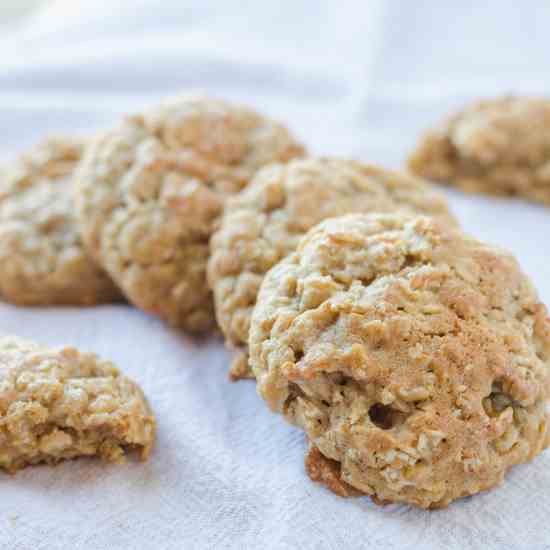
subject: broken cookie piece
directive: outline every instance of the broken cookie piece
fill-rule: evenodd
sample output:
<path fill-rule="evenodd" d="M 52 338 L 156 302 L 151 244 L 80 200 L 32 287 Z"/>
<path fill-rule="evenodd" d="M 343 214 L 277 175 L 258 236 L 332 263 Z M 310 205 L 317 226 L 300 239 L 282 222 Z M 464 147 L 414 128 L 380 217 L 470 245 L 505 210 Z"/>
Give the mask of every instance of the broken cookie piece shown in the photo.
<path fill-rule="evenodd" d="M 517 196 L 550 206 L 550 100 L 518 97 L 506 97 L 472 103 L 423 136 L 407 163 L 411 172 L 430 179 L 458 187 L 464 191 L 504 196 Z"/>
<path fill-rule="evenodd" d="M 142 392 L 136 384 L 121 374 L 110 362 L 100 360 L 95 354 L 82 352 L 70 347 L 52 349 L 13 337 L 0 338 L 0 466 L 12 474 L 25 466 L 44 462 L 54 464 L 61 460 L 85 456 L 98 456 L 109 462 L 123 462 L 125 452 L 137 451 L 141 459 L 147 458 L 155 437 L 155 420 Z"/>

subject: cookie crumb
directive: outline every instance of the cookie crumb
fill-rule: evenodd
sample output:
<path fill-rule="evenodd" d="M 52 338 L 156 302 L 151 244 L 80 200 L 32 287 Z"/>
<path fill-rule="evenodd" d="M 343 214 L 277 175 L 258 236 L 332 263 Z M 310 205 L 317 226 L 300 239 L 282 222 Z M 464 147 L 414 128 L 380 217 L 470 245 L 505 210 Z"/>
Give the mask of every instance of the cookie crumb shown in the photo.
<path fill-rule="evenodd" d="M 255 379 L 254 375 L 250 367 L 248 359 L 248 353 L 244 351 L 238 351 L 234 358 L 232 359 L 229 372 L 229 379 L 233 382 L 244 379 Z"/>

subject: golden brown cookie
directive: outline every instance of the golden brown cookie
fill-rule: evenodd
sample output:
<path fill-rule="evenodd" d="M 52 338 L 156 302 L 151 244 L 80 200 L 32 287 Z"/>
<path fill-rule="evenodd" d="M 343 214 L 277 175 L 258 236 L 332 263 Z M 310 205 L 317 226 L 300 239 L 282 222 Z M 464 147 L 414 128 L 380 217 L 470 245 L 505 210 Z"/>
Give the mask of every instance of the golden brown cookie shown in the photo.
<path fill-rule="evenodd" d="M 550 205 L 550 100 L 516 97 L 506 97 L 474 103 L 442 123 L 439 127 L 425 134 L 409 159 L 408 166 L 412 172 L 430 179 L 456 186 L 465 191 L 507 196 L 517 196 Z"/>
<path fill-rule="evenodd" d="M 509 467 L 532 459 L 549 444 L 549 422 L 547 409 L 550 387 L 550 320 L 533 287 L 512 256 L 500 249 L 482 243 L 431 218 L 389 215 L 352 215 L 325 221 L 305 235 L 296 251 L 278 264 L 264 278 L 252 319 L 250 333 L 250 361 L 257 379 L 258 390 L 271 409 L 305 431 L 308 439 L 329 462 L 318 463 L 316 478 L 333 487 L 338 475 L 341 481 L 381 502 L 404 502 L 427 508 L 445 506 L 453 500 L 499 485 Z"/>
<path fill-rule="evenodd" d="M 282 258 L 294 251 L 301 237 L 312 227 L 324 219 L 350 213 L 388 212 L 399 211 L 432 215 L 452 225 L 456 224 L 442 196 L 421 179 L 404 174 L 362 164 L 356 161 L 324 158 L 297 159 L 285 165 L 277 164 L 266 167 L 259 172 L 246 190 L 228 201 L 219 228 L 211 238 L 211 255 L 208 272 L 210 285 L 213 290 L 217 320 L 230 346 L 240 348 L 247 344 L 250 319 L 260 285 L 266 272 Z M 231 378 L 249 377 L 246 355 L 241 352 L 234 361 L 231 370 Z"/>
<path fill-rule="evenodd" d="M 44 141 L 21 155 L 12 163 L 3 167 L 0 173 L 0 298 L 18 305 L 90 305 L 121 300 L 121 294 L 109 277 L 86 253 L 77 229 L 71 190 L 74 172 L 82 155 L 84 145 L 83 141 L 64 138 L 57 138 Z"/>
<path fill-rule="evenodd" d="M 141 390 L 136 384 L 124 376 L 109 362 L 100 360 L 92 353 L 81 353 L 69 347 L 54 350 L 12 337 L 0 338 L 0 467 L 12 473 L 26 466 L 44 462 L 52 464 L 64 459 L 96 455 L 109 462 L 122 462 L 126 451 L 136 450 L 144 460 L 148 455 L 154 440 L 155 422 Z"/>
<path fill-rule="evenodd" d="M 282 126 L 247 108 L 204 97 L 180 96 L 165 102 L 141 115 L 126 118 L 118 126 L 99 137 L 88 150 L 80 170 L 75 194 L 82 235 L 89 250 L 120 286 L 130 301 L 145 311 L 155 314 L 172 324 L 193 331 L 207 330 L 214 324 L 211 294 L 205 281 L 209 238 L 226 196 L 242 189 L 259 167 L 273 161 L 285 161 L 302 154 L 302 148 Z"/>

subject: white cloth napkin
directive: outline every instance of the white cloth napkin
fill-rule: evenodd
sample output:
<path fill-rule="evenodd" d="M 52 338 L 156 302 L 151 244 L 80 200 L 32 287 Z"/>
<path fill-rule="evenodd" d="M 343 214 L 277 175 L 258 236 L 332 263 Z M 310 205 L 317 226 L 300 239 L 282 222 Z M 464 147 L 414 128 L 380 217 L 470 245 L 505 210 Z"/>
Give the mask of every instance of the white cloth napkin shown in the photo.
<path fill-rule="evenodd" d="M 420 131 L 451 109 L 473 98 L 509 92 L 548 94 L 550 83 L 548 67 L 550 5 L 545 2 L 487 1 L 483 2 L 317 1 L 242 2 L 127 0 L 109 2 L 60 0 L 24 24 L 0 36 L 0 155 L 7 157 L 48 133 L 90 132 L 110 124 L 117 116 L 189 87 L 251 104 L 288 124 L 316 153 L 350 156 L 399 167 Z M 268 412 L 249 381 L 231 385 L 226 380 L 228 358 L 219 338 L 196 342 L 127 306 L 80 309 L 21 309 L 0 304 L 0 330 L 54 345 L 70 344 L 108 357 L 142 385 L 158 418 L 158 441 L 149 462 L 110 467 L 93 460 L 77 460 L 54 467 L 35 467 L 1 479 L 0 547 L 14 550 L 287 548 L 459 549 L 550 548 L 550 451 L 528 465 L 515 467 L 500 488 L 431 513 L 404 506 L 377 507 L 366 498 L 342 500 L 309 481 L 303 472 L 303 434 Z M 550 210 L 523 203 L 448 193 L 452 208 L 468 232 L 512 250 L 539 289 L 541 299 L 550 304 Z"/>

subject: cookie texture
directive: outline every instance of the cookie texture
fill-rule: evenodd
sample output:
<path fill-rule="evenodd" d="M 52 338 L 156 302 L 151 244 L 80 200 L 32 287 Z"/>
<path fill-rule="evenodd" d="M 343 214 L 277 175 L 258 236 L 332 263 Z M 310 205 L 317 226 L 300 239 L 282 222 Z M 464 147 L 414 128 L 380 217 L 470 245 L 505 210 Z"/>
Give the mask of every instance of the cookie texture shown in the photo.
<path fill-rule="evenodd" d="M 304 430 L 318 453 L 310 453 L 305 465 L 312 476 L 344 495 L 348 485 L 372 497 L 377 502 L 403 502 L 426 508 L 445 506 L 453 500 L 499 485 L 509 467 L 532 459 L 549 444 L 548 407 L 550 377 L 550 320 L 533 287 L 510 254 L 475 240 L 430 218 L 389 215 L 352 215 L 328 220 L 313 228 L 302 240 L 297 250 L 270 270 L 262 284 L 250 329 L 250 361 L 256 376 L 258 390 L 271 409 Z"/>
<path fill-rule="evenodd" d="M 310 479 L 325 486 L 331 491 L 341 497 L 349 497 L 360 496 L 364 494 L 342 480 L 340 463 L 324 456 L 315 445 L 310 443 L 307 450 L 304 461 L 304 467 Z"/>
<path fill-rule="evenodd" d="M 516 196 L 550 205 L 550 100 L 515 97 L 507 97 L 473 103 L 441 124 L 438 128 L 425 134 L 409 159 L 409 169 L 419 175 L 458 187 L 465 191 L 506 196 Z"/>
<path fill-rule="evenodd" d="M 208 242 L 226 197 L 242 189 L 261 166 L 273 161 L 286 161 L 303 153 L 302 148 L 283 127 L 247 108 L 204 97 L 181 96 L 167 101 L 143 114 L 126 118 L 118 126 L 99 137 L 88 150 L 79 172 L 75 195 L 82 235 L 89 250 L 120 286 L 130 301 L 145 311 L 158 315 L 171 324 L 193 331 L 208 330 L 214 323 L 212 300 L 206 281 L 206 265 L 209 252 Z"/>
<path fill-rule="evenodd" d="M 81 353 L 73 348 L 49 349 L 34 343 L 11 337 L 0 338 L 0 467 L 12 473 L 28 465 L 40 463 L 54 464 L 61 460 L 85 456 L 98 456 L 108 462 L 122 462 L 126 451 L 137 450 L 142 460 L 147 457 L 153 443 L 155 431 L 155 421 L 139 387 L 123 375 L 109 362 L 101 360 L 91 353 Z"/>
<path fill-rule="evenodd" d="M 267 271 L 296 248 L 301 237 L 311 228 L 324 219 L 350 213 L 388 212 L 399 211 L 432 215 L 452 225 L 456 223 L 447 208 L 445 200 L 425 182 L 418 178 L 349 160 L 322 158 L 297 159 L 285 165 L 277 164 L 266 167 L 259 172 L 246 190 L 228 201 L 219 228 L 212 237 L 208 275 L 214 298 L 217 321 L 231 347 L 245 347 L 247 342 L 251 315 L 259 288 Z M 249 376 L 242 356 L 238 355 L 231 370 L 232 378 Z"/>
<path fill-rule="evenodd" d="M 121 300 L 121 294 L 108 276 L 88 255 L 78 233 L 71 192 L 74 172 L 81 158 L 84 146 L 83 141 L 64 138 L 51 138 L 30 149 L 0 171 L 0 298 L 18 305 L 90 305 Z"/>

